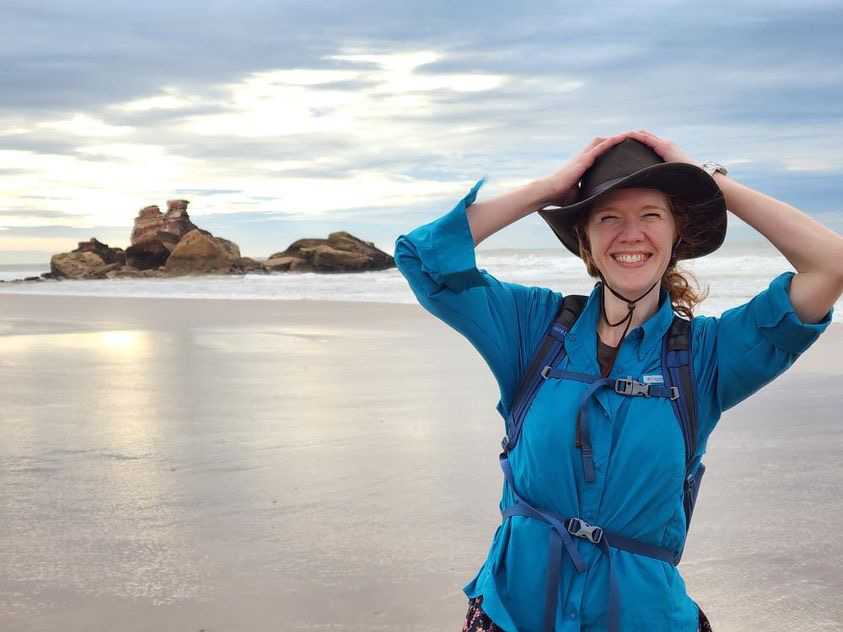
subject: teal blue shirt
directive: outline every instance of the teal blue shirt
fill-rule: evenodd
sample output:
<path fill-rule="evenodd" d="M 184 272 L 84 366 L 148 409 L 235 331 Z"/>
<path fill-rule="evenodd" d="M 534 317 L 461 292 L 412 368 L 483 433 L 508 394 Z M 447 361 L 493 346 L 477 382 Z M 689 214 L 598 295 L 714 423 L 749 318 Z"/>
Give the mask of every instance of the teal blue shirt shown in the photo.
<path fill-rule="evenodd" d="M 563 515 L 577 516 L 612 533 L 679 551 L 687 534 L 682 503 L 685 466 L 683 437 L 669 400 L 661 398 L 626 397 L 602 388 L 587 403 L 596 475 L 595 482 L 585 483 L 580 455 L 575 443 L 575 416 L 584 384 L 568 380 L 546 380 L 525 418 L 521 436 L 509 458 L 519 493 L 533 505 Z M 498 410 L 504 419 L 534 352 L 558 310 L 564 296 L 549 289 L 502 282 L 476 266 L 474 246 L 465 210 L 474 201 L 482 179 L 448 214 L 397 238 L 394 259 L 422 306 L 465 336 L 486 360 L 500 387 Z M 745 304 L 713 317 L 696 316 L 692 321 L 693 368 L 697 383 L 698 415 L 696 463 L 703 456 L 708 438 L 721 414 L 785 371 L 819 336 L 831 320 L 831 311 L 817 324 L 803 324 L 793 310 L 788 293 L 792 271 L 774 278 L 769 287 Z M 469 598 L 482 595 L 484 610 L 501 629 L 520 632 L 540 629 L 545 601 L 548 525 L 528 517 L 513 516 L 497 528 L 485 563 L 463 590 Z M 612 553 L 621 593 L 620 619 L 623 631 L 697 631 L 698 612 L 676 567 L 653 558 L 618 550 Z M 563 556 L 556 616 L 556 631 L 606 630 L 608 598 L 608 563 L 601 549 L 580 538 L 573 538 L 589 569 L 578 574 L 568 556 Z M 660 343 L 674 315 L 664 290 L 658 311 L 640 326 L 630 330 L 619 351 L 609 378 L 661 375 Z M 566 340 L 567 354 L 559 368 L 599 375 L 596 353 L 596 329 L 601 300 L 595 289 Z M 514 501 L 505 485 L 500 507 L 507 508 Z"/>

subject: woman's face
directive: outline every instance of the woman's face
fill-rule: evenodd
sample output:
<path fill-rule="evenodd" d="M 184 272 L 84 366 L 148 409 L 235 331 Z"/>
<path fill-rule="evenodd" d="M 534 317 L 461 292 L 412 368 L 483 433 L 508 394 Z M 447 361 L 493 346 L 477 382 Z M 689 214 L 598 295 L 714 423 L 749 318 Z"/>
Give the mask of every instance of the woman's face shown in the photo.
<path fill-rule="evenodd" d="M 672 247 L 676 237 L 676 227 L 667 196 L 663 191 L 647 188 L 623 188 L 611 192 L 599 198 L 594 204 L 586 226 L 592 256 L 596 265 L 609 285 L 618 292 L 630 299 L 636 299 L 661 278 L 669 263 Z"/>

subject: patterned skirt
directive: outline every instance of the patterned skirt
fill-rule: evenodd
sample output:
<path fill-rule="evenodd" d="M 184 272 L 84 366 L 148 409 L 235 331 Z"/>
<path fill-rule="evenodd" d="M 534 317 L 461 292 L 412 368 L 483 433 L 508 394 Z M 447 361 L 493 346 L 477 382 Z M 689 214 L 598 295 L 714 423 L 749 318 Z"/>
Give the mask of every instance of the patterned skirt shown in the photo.
<path fill-rule="evenodd" d="M 493 623 L 483 611 L 481 607 L 482 603 L 482 595 L 477 597 L 469 599 L 469 605 L 464 626 L 462 632 L 503 632 L 503 630 Z M 699 609 L 699 623 L 698 632 L 713 632 L 708 620 L 701 609 Z"/>

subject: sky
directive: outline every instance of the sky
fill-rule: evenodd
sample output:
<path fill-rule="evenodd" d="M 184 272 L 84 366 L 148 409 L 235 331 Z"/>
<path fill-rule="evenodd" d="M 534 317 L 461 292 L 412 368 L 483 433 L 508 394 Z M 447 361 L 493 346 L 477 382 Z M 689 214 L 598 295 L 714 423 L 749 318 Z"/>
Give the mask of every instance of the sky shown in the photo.
<path fill-rule="evenodd" d="M 793 205 L 843 233 L 843 2 L 685 2 L 514 2 L 277 1 L 82 1 L 0 0 L 0 264 L 41 263 L 93 236 L 112 246 L 128 247 L 133 220 L 141 207 L 186 198 L 195 224 L 238 243 L 243 255 L 260 258 L 285 249 L 293 240 L 346 230 L 392 254 L 395 237 L 448 212 L 480 177 L 488 178 L 477 199 L 493 197 L 554 173 L 594 138 L 642 128 L 673 141 L 699 163 L 716 160 L 738 181 Z M 535 213 L 483 241 L 481 248 L 562 248 L 544 221 Z M 730 215 L 729 242 L 764 240 L 760 234 Z"/>

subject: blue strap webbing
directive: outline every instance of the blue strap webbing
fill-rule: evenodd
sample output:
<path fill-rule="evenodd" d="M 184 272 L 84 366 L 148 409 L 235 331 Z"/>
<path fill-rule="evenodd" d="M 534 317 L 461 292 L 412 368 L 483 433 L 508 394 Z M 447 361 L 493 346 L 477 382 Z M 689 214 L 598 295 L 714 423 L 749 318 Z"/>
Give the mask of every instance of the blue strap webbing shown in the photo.
<path fill-rule="evenodd" d="M 685 480 L 683 486 L 683 503 L 687 535 L 702 476 L 706 468 L 701 462 L 694 473 L 691 470 L 696 450 L 696 432 L 697 420 L 695 383 L 693 377 L 692 353 L 691 344 L 692 339 L 690 322 L 675 316 L 668 333 L 665 338 L 662 350 L 662 362 L 665 386 L 677 386 L 681 394 L 679 399 L 672 401 L 674 411 L 682 431 L 685 447 Z M 685 545 L 676 554 L 674 563 L 679 564 Z"/>
<path fill-rule="evenodd" d="M 515 487 L 513 474 L 506 453 L 502 452 L 499 457 L 504 475 L 516 502 L 501 513 L 503 522 L 513 516 L 524 516 L 539 520 L 549 525 L 545 604 L 542 632 L 552 632 L 555 628 L 556 607 L 561 573 L 562 555 L 563 546 L 577 571 L 583 573 L 588 568 L 577 550 L 569 531 L 574 521 L 585 523 L 578 518 L 561 516 L 553 512 L 540 510 L 530 504 L 519 495 Z M 601 531 L 596 541 L 584 536 L 586 540 L 598 546 L 607 556 L 609 579 L 608 632 L 620 632 L 620 593 L 613 565 L 612 548 L 620 549 L 658 559 L 669 563 L 673 563 L 673 555 L 667 548 Z M 593 525 L 589 525 L 594 532 Z"/>
<path fill-rule="evenodd" d="M 529 379 L 524 393 L 516 403 L 510 416 L 510 422 L 506 442 L 510 446 L 514 446 L 520 436 L 520 432 L 527 412 L 543 380 L 540 372 L 535 372 Z M 544 356 L 543 360 L 545 364 L 555 364 L 564 351 L 564 337 L 560 339 L 553 335 L 554 341 Z"/>
<path fill-rule="evenodd" d="M 665 387 L 677 386 L 682 389 L 681 367 L 687 367 L 689 362 L 689 355 L 688 350 L 669 350 L 667 341 L 665 341 L 662 354 L 662 366 L 667 369 L 664 373 Z M 675 414 L 682 428 L 683 437 L 685 446 L 685 462 L 687 467 L 693 458 L 694 446 L 693 448 L 694 436 L 692 429 L 692 425 L 686 396 L 672 401 Z"/>
<path fill-rule="evenodd" d="M 587 420 L 586 406 L 588 398 L 599 388 L 608 384 L 609 380 L 606 378 L 600 378 L 591 383 L 582 395 L 578 409 L 576 421 L 578 435 L 581 441 L 580 447 L 584 473 L 585 482 L 594 482 L 596 479 L 595 475 L 593 458 L 589 427 Z"/>
<path fill-rule="evenodd" d="M 569 379 L 590 384 L 581 397 L 576 419 L 576 425 L 577 435 L 580 440 L 577 447 L 581 450 L 581 456 L 583 464 L 585 482 L 592 482 L 596 480 L 594 469 L 592 447 L 590 441 L 590 434 L 585 405 L 588 399 L 598 388 L 609 384 L 609 379 L 595 375 L 563 370 L 550 366 L 546 366 L 541 375 L 547 379 L 553 378 L 558 379 Z"/>
<path fill-rule="evenodd" d="M 673 393 L 672 389 L 663 386 L 655 385 L 649 385 L 649 397 L 660 397 L 669 399 L 673 398 Z"/>
<path fill-rule="evenodd" d="M 543 376 L 547 378 L 566 379 L 570 379 L 586 383 L 590 383 L 606 378 L 601 378 L 601 376 L 564 370 L 551 366 L 550 368 L 546 367 L 543 371 Z"/>
<path fill-rule="evenodd" d="M 566 295 L 554 320 L 546 332 L 529 366 L 524 374 L 509 412 L 506 429 L 507 433 L 502 442 L 504 450 L 512 449 L 517 443 L 526 414 L 542 382 L 540 374 L 543 367 L 556 365 L 565 354 L 564 341 L 568 332 L 577 319 L 587 301 L 587 297 L 578 295 Z"/>

